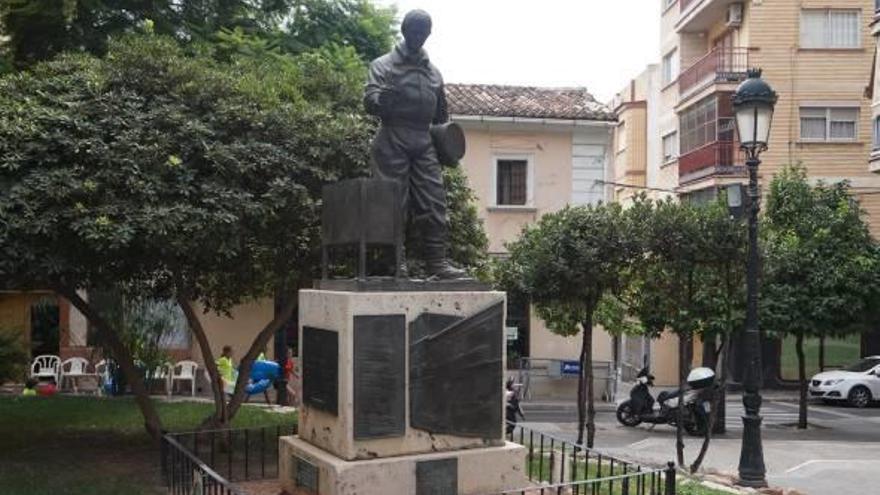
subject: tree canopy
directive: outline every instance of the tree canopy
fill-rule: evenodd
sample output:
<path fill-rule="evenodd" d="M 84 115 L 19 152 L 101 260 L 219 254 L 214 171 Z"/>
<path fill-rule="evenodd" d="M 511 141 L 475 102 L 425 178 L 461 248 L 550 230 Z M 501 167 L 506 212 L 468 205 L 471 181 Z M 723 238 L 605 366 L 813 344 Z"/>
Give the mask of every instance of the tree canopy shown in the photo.
<path fill-rule="evenodd" d="M 876 299 L 877 288 L 876 283 L 880 263 L 876 244 L 871 237 L 861 209 L 846 182 L 810 185 L 804 168 L 795 166 L 786 168 L 771 181 L 762 231 L 764 266 L 760 303 L 762 328 L 781 335 L 791 335 L 796 338 L 801 396 L 799 428 L 807 428 L 807 416 L 803 340 L 808 337 L 841 336 L 864 330 Z"/>
<path fill-rule="evenodd" d="M 5 185 L 0 204 L 0 217 L 6 222 L 0 243 L 6 254 L 0 262 L 0 273 L 30 286 L 51 286 L 61 282 L 86 287 L 102 287 L 129 281 L 148 281 L 154 290 L 185 284 L 191 297 L 221 310 L 260 289 L 269 291 L 278 276 L 292 276 L 312 252 L 322 184 L 365 171 L 372 125 L 356 114 L 335 112 L 311 101 L 300 90 L 298 65 L 268 58 L 220 64 L 208 56 L 188 56 L 172 41 L 159 36 L 133 36 L 113 44 L 105 59 L 73 54 L 0 80 L 0 177 Z"/>
<path fill-rule="evenodd" d="M 64 52 L 85 52 L 100 56 L 105 54 L 113 37 L 147 28 L 157 34 L 169 36 L 184 44 L 208 41 L 213 43 L 232 42 L 240 45 L 261 45 L 294 55 L 331 45 L 353 49 L 363 61 L 375 58 L 389 49 L 395 38 L 395 9 L 376 7 L 367 0 L 169 0 L 145 2 L 134 0 L 0 0 L 0 32 L 9 38 L 0 48 L 15 66 L 24 68 Z"/>
<path fill-rule="evenodd" d="M 0 277 L 15 288 L 52 288 L 66 297 L 104 332 L 120 362 L 131 354 L 107 320 L 76 293 L 76 289 L 127 291 L 134 298 L 177 298 L 196 334 L 200 329 L 190 303 L 197 300 L 207 309 L 223 312 L 247 299 L 295 290 L 317 274 L 321 187 L 333 181 L 366 174 L 375 122 L 362 115 L 359 95 L 365 68 L 351 48 L 325 47 L 289 57 L 272 50 L 217 55 L 222 46 L 206 44 L 182 45 L 168 36 L 134 34 L 112 41 L 103 59 L 84 53 L 68 53 L 0 79 Z M 452 256 L 466 264 L 485 258 L 485 235 L 477 221 L 464 177 L 452 171 L 449 178 L 451 233 L 458 242 L 473 243 L 457 247 Z M 264 328 L 243 361 L 241 376 L 275 329 L 290 318 L 290 308 Z M 125 374 L 136 376 L 131 365 Z"/>
<path fill-rule="evenodd" d="M 508 246 L 510 256 L 500 264 L 498 272 L 499 282 L 506 289 L 529 297 L 535 306 L 537 313 L 553 332 L 565 336 L 572 336 L 582 333 L 578 395 L 579 425 L 578 443 L 583 441 L 585 425 L 587 430 L 586 445 L 592 446 L 595 432 L 594 419 L 592 372 L 592 330 L 597 309 L 604 296 L 620 290 L 623 271 L 638 255 L 640 247 L 633 233 L 631 220 L 619 204 L 604 204 L 599 206 L 571 207 L 545 215 L 535 224 L 526 228 L 519 239 Z"/>

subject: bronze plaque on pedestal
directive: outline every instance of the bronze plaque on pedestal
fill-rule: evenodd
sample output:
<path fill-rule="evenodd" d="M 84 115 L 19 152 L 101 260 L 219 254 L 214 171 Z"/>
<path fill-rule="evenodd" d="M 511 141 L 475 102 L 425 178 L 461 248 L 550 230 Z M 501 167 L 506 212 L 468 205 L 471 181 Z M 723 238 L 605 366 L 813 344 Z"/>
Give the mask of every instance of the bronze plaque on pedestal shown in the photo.
<path fill-rule="evenodd" d="M 458 495 L 458 458 L 451 458 L 437 460 L 417 462 L 416 467 L 416 491 L 415 495 Z"/>
<path fill-rule="evenodd" d="M 406 368 L 405 364 L 406 352 L 406 316 L 402 315 L 354 316 L 354 361 L 353 365 L 354 401 L 354 439 L 359 440 L 403 436 L 406 429 Z"/>
<path fill-rule="evenodd" d="M 302 348 L 303 384 L 302 399 L 304 404 L 334 414 L 338 414 L 338 333 L 310 327 L 303 327 Z"/>

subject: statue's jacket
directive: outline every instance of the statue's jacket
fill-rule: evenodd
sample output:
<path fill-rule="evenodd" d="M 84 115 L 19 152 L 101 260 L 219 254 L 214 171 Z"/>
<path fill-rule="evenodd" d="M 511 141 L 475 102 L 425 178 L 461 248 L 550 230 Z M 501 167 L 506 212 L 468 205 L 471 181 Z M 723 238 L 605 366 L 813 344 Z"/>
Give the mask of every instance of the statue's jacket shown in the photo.
<path fill-rule="evenodd" d="M 364 99 L 365 107 L 369 113 L 380 117 L 383 126 L 394 127 L 406 127 L 427 131 L 431 124 L 443 123 L 448 120 L 448 114 L 442 76 L 435 66 L 431 63 L 425 51 L 421 49 L 416 53 L 410 53 L 405 42 L 401 42 L 389 53 L 375 60 L 371 64 Z M 383 88 L 394 90 L 395 96 L 391 108 L 382 108 L 379 102 L 379 96 Z"/>

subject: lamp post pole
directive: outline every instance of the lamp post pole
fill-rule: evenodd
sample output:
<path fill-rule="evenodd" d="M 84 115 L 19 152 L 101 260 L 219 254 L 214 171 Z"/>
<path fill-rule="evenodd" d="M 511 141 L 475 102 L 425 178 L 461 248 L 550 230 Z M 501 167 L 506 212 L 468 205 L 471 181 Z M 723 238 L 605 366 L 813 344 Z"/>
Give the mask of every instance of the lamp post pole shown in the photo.
<path fill-rule="evenodd" d="M 739 467 L 739 485 L 758 488 L 767 486 L 761 434 L 761 422 L 760 409 L 762 401 L 760 390 L 762 379 L 760 336 L 758 325 L 758 274 L 760 261 L 758 247 L 758 214 L 760 209 L 757 172 L 760 160 L 750 152 L 746 163 L 749 175 L 748 197 L 749 201 L 748 233 L 749 247 L 747 262 L 747 304 L 746 325 L 744 343 L 746 353 L 743 401 L 745 413 L 742 419 L 744 426 Z"/>
<path fill-rule="evenodd" d="M 760 197 L 758 187 L 758 168 L 760 164 L 759 154 L 768 148 L 773 111 L 777 100 L 777 94 L 762 78 L 760 69 L 753 69 L 748 71 L 748 79 L 739 86 L 733 96 L 733 104 L 741 147 L 745 154 L 749 177 L 748 194 L 748 231 L 749 247 L 747 262 L 747 308 L 744 340 L 745 368 L 743 402 L 745 413 L 742 418 L 744 426 L 739 467 L 739 484 L 748 487 L 759 488 L 767 486 L 761 434 L 762 419 L 760 415 L 762 375 L 758 306 L 760 259 L 758 236 L 758 215 L 760 208 Z"/>

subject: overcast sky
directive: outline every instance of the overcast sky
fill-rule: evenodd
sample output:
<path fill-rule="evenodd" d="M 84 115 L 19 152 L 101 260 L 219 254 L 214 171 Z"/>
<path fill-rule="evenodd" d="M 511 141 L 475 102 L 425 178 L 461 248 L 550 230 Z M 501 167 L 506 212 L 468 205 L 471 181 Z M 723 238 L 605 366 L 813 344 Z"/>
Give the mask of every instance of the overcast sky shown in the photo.
<path fill-rule="evenodd" d="M 660 0 L 372 0 L 381 5 L 397 4 L 400 16 L 414 8 L 421 8 L 429 12 L 434 20 L 433 34 L 425 46 L 447 82 L 553 86 L 586 86 L 601 102 L 606 102 L 649 64 L 659 60 Z"/>

